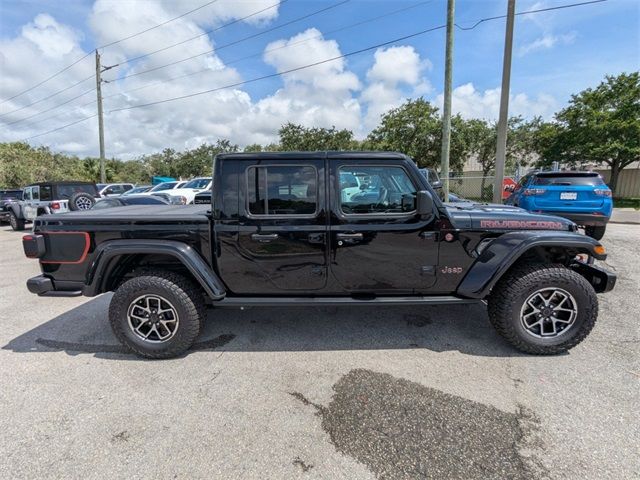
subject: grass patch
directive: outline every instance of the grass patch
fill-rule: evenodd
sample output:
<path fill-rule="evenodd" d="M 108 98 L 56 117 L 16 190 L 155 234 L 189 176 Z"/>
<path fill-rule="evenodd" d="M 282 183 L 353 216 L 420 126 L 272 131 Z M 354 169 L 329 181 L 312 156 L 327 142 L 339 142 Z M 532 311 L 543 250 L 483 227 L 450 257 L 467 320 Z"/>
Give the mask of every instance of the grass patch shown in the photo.
<path fill-rule="evenodd" d="M 636 210 L 640 210 L 640 198 L 614 198 L 614 208 L 633 208 Z"/>

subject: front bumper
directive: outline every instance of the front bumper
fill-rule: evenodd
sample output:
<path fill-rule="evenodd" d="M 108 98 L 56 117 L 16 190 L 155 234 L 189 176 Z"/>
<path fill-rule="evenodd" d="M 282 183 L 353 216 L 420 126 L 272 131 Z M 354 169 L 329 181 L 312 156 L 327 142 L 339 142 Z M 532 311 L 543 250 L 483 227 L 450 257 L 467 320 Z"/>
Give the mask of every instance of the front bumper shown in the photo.
<path fill-rule="evenodd" d="M 543 209 L 540 213 L 562 217 L 568 219 L 581 226 L 604 226 L 609 222 L 609 217 L 604 215 L 599 215 L 588 213 L 563 212 L 561 211 L 544 211 Z M 539 210 L 533 210 L 537 213 Z"/>
<path fill-rule="evenodd" d="M 616 274 L 592 264 L 588 264 L 580 262 L 576 262 L 575 264 L 571 265 L 572 269 L 584 277 L 593 286 L 596 293 L 605 293 L 611 291 L 615 286 L 617 278 Z"/>
<path fill-rule="evenodd" d="M 50 296 L 73 297 L 82 295 L 81 285 L 76 282 L 60 282 L 59 288 L 56 288 L 52 279 L 43 275 L 38 275 L 27 280 L 27 287 L 30 292 L 38 295 L 39 296 Z"/>

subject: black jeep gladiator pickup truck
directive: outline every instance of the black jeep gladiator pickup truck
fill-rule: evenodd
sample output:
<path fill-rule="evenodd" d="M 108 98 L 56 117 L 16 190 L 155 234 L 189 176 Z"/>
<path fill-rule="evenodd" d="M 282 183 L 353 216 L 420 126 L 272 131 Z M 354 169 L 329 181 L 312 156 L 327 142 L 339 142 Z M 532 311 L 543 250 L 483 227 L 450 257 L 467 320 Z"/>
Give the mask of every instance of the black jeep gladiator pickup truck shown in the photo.
<path fill-rule="evenodd" d="M 510 207 L 442 203 L 412 160 L 403 154 L 373 152 L 225 153 L 214 158 L 212 205 L 174 206 L 137 206 L 39 216 L 34 223 L 33 232 L 22 239 L 26 256 L 39 259 L 43 274 L 27 281 L 28 290 L 38 295 L 96 295 L 113 290 L 108 319 L 117 338 L 134 352 L 149 359 L 177 356 L 190 347 L 202 329 L 206 303 L 215 306 L 425 305 L 487 302 L 490 320 L 500 334 L 517 349 L 534 354 L 554 354 L 568 350 L 584 339 L 595 324 L 598 306 L 597 294 L 613 289 L 617 276 L 592 264 L 594 259 L 606 259 L 605 248 L 593 239 L 578 233 L 575 223 L 559 217 L 535 215 Z"/>

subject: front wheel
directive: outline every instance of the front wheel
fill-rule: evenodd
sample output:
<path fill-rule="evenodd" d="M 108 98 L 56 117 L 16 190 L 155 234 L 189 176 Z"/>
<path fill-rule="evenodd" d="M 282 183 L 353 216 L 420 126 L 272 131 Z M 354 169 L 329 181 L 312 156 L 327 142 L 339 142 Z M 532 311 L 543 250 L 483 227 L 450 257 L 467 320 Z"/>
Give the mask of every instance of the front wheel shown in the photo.
<path fill-rule="evenodd" d="M 489 319 L 500 335 L 516 348 L 527 353 L 543 355 L 551 355 L 565 352 L 577 345 L 589 334 L 596 322 L 598 310 L 597 296 L 592 286 L 584 277 L 572 270 L 560 265 L 530 264 L 515 268 L 499 281 L 489 297 L 488 306 Z"/>
<path fill-rule="evenodd" d="M 200 333 L 205 316 L 204 300 L 202 293 L 193 282 L 179 274 L 158 271 L 146 273 L 125 282 L 116 290 L 111 301 L 109 311 L 109 319 L 113 332 L 119 340 L 133 352 L 145 358 L 158 359 L 178 356 L 190 348 Z"/>
<path fill-rule="evenodd" d="M 25 229 L 25 220 L 17 217 L 17 215 L 12 211 L 9 215 L 9 221 L 10 225 L 14 231 L 20 231 Z"/>
<path fill-rule="evenodd" d="M 585 229 L 585 234 L 590 237 L 595 239 L 596 240 L 601 240 L 604 236 L 606 228 L 606 226 L 586 226 Z"/>

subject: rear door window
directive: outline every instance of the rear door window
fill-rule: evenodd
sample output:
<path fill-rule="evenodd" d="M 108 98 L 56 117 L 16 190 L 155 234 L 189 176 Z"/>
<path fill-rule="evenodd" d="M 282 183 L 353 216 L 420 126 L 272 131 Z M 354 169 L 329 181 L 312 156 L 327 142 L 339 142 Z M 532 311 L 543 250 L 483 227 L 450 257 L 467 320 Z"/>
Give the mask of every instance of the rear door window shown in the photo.
<path fill-rule="evenodd" d="M 268 165 L 270 166 L 250 167 L 247 170 L 248 211 L 250 215 L 266 216 L 313 215 L 318 211 L 317 190 L 318 179 L 316 169 L 311 166 L 288 166 Z"/>
<path fill-rule="evenodd" d="M 535 178 L 534 185 L 545 186 L 557 185 L 560 186 L 600 186 L 605 184 L 603 180 L 597 173 L 592 175 L 552 175 L 538 176 Z"/>
<path fill-rule="evenodd" d="M 58 199 L 68 199 L 76 193 L 81 192 L 87 193 L 93 196 L 97 196 L 98 192 L 95 186 L 91 184 L 66 184 L 62 185 L 57 185 L 57 193 Z"/>

